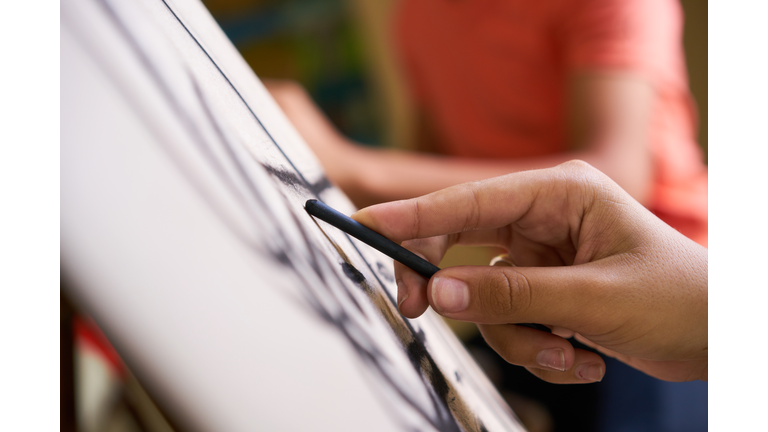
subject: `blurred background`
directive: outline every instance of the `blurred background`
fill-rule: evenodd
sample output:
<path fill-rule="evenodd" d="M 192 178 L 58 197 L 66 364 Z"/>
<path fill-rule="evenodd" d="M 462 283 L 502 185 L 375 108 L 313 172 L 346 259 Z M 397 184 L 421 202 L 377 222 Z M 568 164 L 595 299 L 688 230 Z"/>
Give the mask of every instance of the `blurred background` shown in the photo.
<path fill-rule="evenodd" d="M 411 109 L 401 76 L 394 61 L 388 26 L 395 0 L 203 0 L 206 6 L 227 35 L 259 77 L 296 80 L 304 86 L 321 109 L 343 134 L 363 144 L 411 148 L 405 129 L 409 128 L 407 116 Z M 707 55 L 708 51 L 707 2 L 682 0 L 685 18 L 684 44 L 690 87 L 698 106 L 700 119 L 698 137 L 706 158 L 708 142 L 707 137 Z"/>
<path fill-rule="evenodd" d="M 388 25 L 395 0 L 204 0 L 204 4 L 260 79 L 290 79 L 301 83 L 315 102 L 342 134 L 363 145 L 412 148 L 412 108 L 401 76 L 394 61 Z M 95 325 L 75 310 L 62 293 L 61 320 L 61 431 L 171 431 L 175 429 L 124 365 Z M 449 323 L 532 432 L 596 430 L 601 407 L 610 406 L 593 386 L 544 386 L 524 370 L 510 372 L 482 342 L 473 326 Z M 681 0 L 685 15 L 684 45 L 690 87 L 699 110 L 698 141 L 707 163 L 708 145 L 708 58 L 708 4 L 702 1 Z M 650 412 L 649 404 L 664 404 L 669 409 L 680 408 L 690 398 L 690 393 L 652 397 L 638 380 L 637 399 L 625 402 L 637 406 L 639 412 Z M 487 251 L 455 250 L 446 257 L 441 266 L 461 264 L 487 264 L 492 253 Z M 671 430 L 701 430 L 701 423 L 689 424 L 679 418 Z M 705 409 L 707 394 L 705 385 L 701 395 Z M 642 430 L 643 420 L 637 418 L 638 430 Z"/>
<path fill-rule="evenodd" d="M 381 55 L 369 52 L 370 41 L 364 37 L 365 26 L 359 15 L 362 8 L 356 8 L 354 3 L 340 0 L 271 0 L 265 1 L 233 0 L 203 1 L 224 31 L 259 77 L 296 80 L 302 84 L 330 119 L 344 134 L 361 143 L 371 145 L 383 145 L 388 137 L 384 137 L 383 131 L 387 129 L 387 116 L 383 115 L 382 84 L 379 74 L 373 73 L 372 55 Z"/>

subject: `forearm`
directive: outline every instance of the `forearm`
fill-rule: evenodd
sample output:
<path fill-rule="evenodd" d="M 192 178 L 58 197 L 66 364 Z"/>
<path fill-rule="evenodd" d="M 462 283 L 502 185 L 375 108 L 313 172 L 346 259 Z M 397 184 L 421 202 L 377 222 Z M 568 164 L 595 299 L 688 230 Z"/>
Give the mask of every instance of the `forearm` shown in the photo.
<path fill-rule="evenodd" d="M 386 149 L 361 148 L 357 163 L 350 157 L 352 173 L 340 186 L 358 206 L 362 207 L 376 203 L 416 197 L 457 184 L 494 177 L 514 172 L 551 167 L 573 159 L 581 159 L 604 172 L 641 203 L 647 202 L 651 181 L 650 157 L 642 154 L 637 155 L 620 151 L 612 151 L 612 146 L 594 146 L 598 149 L 565 152 L 553 155 L 520 159 L 472 159 L 448 157 Z"/>

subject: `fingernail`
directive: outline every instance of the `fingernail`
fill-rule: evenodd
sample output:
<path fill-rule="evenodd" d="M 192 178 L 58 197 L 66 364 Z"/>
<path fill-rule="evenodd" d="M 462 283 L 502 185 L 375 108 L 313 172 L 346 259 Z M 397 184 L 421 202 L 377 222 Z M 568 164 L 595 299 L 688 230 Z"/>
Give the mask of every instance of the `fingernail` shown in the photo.
<path fill-rule="evenodd" d="M 452 278 L 444 278 L 434 277 L 432 284 L 432 297 L 435 304 L 434 305 L 439 312 L 451 312 L 453 313 L 462 311 L 467 308 L 469 301 L 469 294 L 467 285 L 463 282 Z"/>
<path fill-rule="evenodd" d="M 595 363 L 589 363 L 587 364 L 582 364 L 577 366 L 575 370 L 576 375 L 581 379 L 586 381 L 593 382 L 598 382 L 602 380 L 604 374 L 602 365 Z"/>
<path fill-rule="evenodd" d="M 407 290 L 401 280 L 397 279 L 396 284 L 398 289 L 397 294 L 397 304 L 399 310 L 401 305 L 406 299 L 407 299 L 409 294 L 408 294 Z"/>
<path fill-rule="evenodd" d="M 565 371 L 565 367 L 564 350 L 557 348 L 553 349 L 548 349 L 540 351 L 535 359 L 540 366 L 560 371 Z"/>

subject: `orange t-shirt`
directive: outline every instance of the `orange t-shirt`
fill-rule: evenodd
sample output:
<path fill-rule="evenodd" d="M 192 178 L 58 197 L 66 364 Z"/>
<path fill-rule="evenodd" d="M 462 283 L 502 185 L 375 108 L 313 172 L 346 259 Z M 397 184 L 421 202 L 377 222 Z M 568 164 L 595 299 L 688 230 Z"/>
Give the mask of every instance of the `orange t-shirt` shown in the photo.
<path fill-rule="evenodd" d="M 644 76 L 654 87 L 657 97 L 652 116 L 649 142 L 654 168 L 654 181 L 649 209 L 687 236 L 706 246 L 708 225 L 707 208 L 708 174 L 695 138 L 696 110 L 689 92 L 682 45 L 682 10 L 675 0 L 462 0 L 416 0 L 401 2 L 396 16 L 395 29 L 401 58 L 415 100 L 428 115 L 438 134 L 442 152 L 449 155 L 480 158 L 517 158 L 542 156 L 566 151 L 566 84 L 568 75 L 578 69 L 628 71 Z"/>

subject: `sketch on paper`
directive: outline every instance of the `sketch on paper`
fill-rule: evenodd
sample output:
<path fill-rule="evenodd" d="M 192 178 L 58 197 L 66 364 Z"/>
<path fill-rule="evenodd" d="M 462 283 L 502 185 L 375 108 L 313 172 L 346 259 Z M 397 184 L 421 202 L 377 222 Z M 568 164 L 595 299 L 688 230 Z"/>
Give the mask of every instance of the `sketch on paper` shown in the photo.
<path fill-rule="evenodd" d="M 303 204 L 309 198 L 317 198 L 343 211 L 352 212 L 352 204 L 326 179 L 315 157 L 287 124 L 255 76 L 244 72 L 234 59 L 233 49 L 200 3 L 193 1 L 149 0 L 127 2 L 116 0 L 70 0 L 62 3 L 62 62 L 70 52 L 66 47 L 77 47 L 114 90 L 114 94 L 93 96 L 120 100 L 149 132 L 164 156 L 208 207 L 226 232 L 245 252 L 240 255 L 259 271 L 263 281 L 280 280 L 279 286 L 263 282 L 253 290 L 278 290 L 287 308 L 301 311 L 314 331 L 333 332 L 342 337 L 369 379 L 368 383 L 397 424 L 404 430 L 522 430 L 520 424 L 438 316 L 429 313 L 415 321 L 402 318 L 394 302 L 395 287 L 391 259 L 304 213 Z M 63 158 L 62 198 L 80 193 L 69 189 L 68 173 L 78 169 Z M 75 273 L 89 265 L 63 253 L 63 267 Z M 76 152 L 78 144 L 62 126 L 62 153 Z M 69 222 L 62 223 L 62 251 L 73 250 L 77 241 L 65 236 Z M 77 85 L 78 92 L 87 92 L 89 83 L 68 83 L 63 74 L 62 86 Z M 85 287 L 75 297 L 86 298 L 94 294 Z M 63 221 L 73 204 L 63 204 Z M 136 178 L 141 177 L 141 167 L 136 165 Z M 62 110 L 67 110 L 66 99 L 62 97 Z"/>

